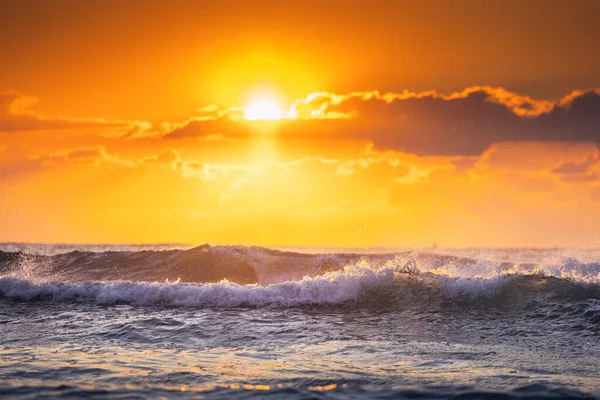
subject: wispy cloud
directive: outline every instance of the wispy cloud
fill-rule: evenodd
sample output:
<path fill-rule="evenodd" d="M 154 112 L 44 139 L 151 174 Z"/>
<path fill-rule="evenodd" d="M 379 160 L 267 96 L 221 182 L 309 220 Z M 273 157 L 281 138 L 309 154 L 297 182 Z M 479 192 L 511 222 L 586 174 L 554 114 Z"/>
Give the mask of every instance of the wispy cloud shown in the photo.
<path fill-rule="evenodd" d="M 136 121 L 110 120 L 102 118 L 76 118 L 63 116 L 53 117 L 42 115 L 30 109 L 37 101 L 36 97 L 26 96 L 14 91 L 8 92 L 0 93 L 0 133 L 31 131 L 71 130 L 94 129 L 104 134 L 111 135 L 122 135 L 134 131 L 140 131 L 150 129 L 150 124 L 144 121 Z"/>

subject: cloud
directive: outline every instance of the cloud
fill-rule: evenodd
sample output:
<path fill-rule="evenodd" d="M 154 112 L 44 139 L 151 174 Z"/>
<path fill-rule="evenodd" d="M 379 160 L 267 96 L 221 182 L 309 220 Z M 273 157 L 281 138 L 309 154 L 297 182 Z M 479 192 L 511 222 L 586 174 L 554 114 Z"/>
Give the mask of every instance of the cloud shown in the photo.
<path fill-rule="evenodd" d="M 272 122 L 273 132 L 279 139 L 294 138 L 359 140 L 372 143 L 380 151 L 390 150 L 421 155 L 466 156 L 480 155 L 494 143 L 544 141 L 600 143 L 600 90 L 575 91 L 558 100 L 538 100 L 497 87 L 479 86 L 446 95 L 434 91 L 420 92 L 383 93 L 379 91 L 353 92 L 345 95 L 326 92 L 317 92 L 293 103 L 290 109 L 290 118 Z M 242 110 L 238 108 L 226 109 L 211 106 L 199 110 L 200 115 L 180 123 L 163 125 L 156 135 L 165 138 L 191 138 L 215 139 L 247 137 L 253 134 L 252 124 L 242 118 Z"/>
<path fill-rule="evenodd" d="M 172 139 L 185 138 L 190 137 L 197 138 L 201 138 L 209 140 L 215 140 L 226 137 L 244 137 L 249 136 L 250 130 L 247 122 L 234 117 L 230 114 L 225 115 L 218 115 L 211 117 L 196 117 L 179 124 L 169 124 L 165 125 L 165 133 L 161 137 Z"/>
<path fill-rule="evenodd" d="M 584 161 L 579 163 L 577 162 L 569 162 L 561 164 L 553 170 L 554 173 L 561 174 L 574 174 L 585 173 L 589 172 L 590 168 L 595 165 L 598 161 L 597 155 L 591 155 Z"/>
<path fill-rule="evenodd" d="M 403 185 L 429 181 L 429 177 L 436 171 L 451 170 L 453 171 L 464 172 L 465 166 L 469 167 L 475 164 L 472 159 L 466 161 L 459 157 L 447 158 L 445 160 L 417 157 L 411 154 L 407 154 L 389 150 L 385 151 L 376 151 L 371 144 L 364 149 L 362 156 L 345 162 L 340 164 L 337 169 L 337 174 L 346 176 L 353 175 L 358 171 L 362 170 L 375 166 L 387 166 L 395 170 L 389 174 L 394 183 Z"/>
<path fill-rule="evenodd" d="M 140 164 L 153 164 L 170 163 L 174 163 L 180 160 L 180 154 L 178 150 L 172 148 L 168 148 L 159 153 L 146 156 L 142 157 L 139 161 Z"/>
<path fill-rule="evenodd" d="M 561 181 L 570 182 L 593 182 L 599 180 L 600 168 L 600 149 L 596 148 L 594 152 L 590 153 L 583 161 L 577 161 L 563 162 L 551 171 L 558 176 Z"/>
<path fill-rule="evenodd" d="M 323 92 L 312 93 L 304 99 L 296 101 L 291 108 L 291 113 L 294 117 L 305 119 L 318 117 L 323 119 L 348 118 L 366 111 L 373 113 L 377 111 L 387 112 L 384 105 L 407 110 L 419 103 L 429 103 L 432 109 L 446 102 L 481 96 L 488 102 L 501 105 L 510 110 L 516 115 L 525 116 L 535 116 L 551 110 L 554 104 L 552 101 L 537 101 L 528 96 L 520 95 L 501 88 L 483 86 L 467 88 L 461 92 L 456 92 L 449 95 L 440 94 L 435 91 L 415 92 L 406 91 L 399 93 L 390 92 L 382 94 L 379 90 L 355 92 L 345 95 Z M 371 103 L 365 107 L 364 103 Z"/>
<path fill-rule="evenodd" d="M 131 161 L 122 159 L 119 155 L 113 153 L 109 153 L 104 146 L 84 146 L 79 148 L 70 149 L 48 154 L 38 154 L 30 157 L 29 159 L 38 163 L 43 166 L 55 166 L 59 164 L 91 164 L 97 166 L 102 163 L 115 164 L 127 167 L 135 167 L 138 163 Z"/>
<path fill-rule="evenodd" d="M 5 181 L 12 180 L 28 175 L 34 174 L 42 170 L 58 167 L 69 167 L 80 168 L 84 166 L 89 166 L 98 167 L 102 165 L 114 165 L 129 168 L 133 168 L 147 162 L 143 159 L 139 160 L 132 160 L 124 159 L 118 154 L 108 151 L 105 146 L 99 145 L 92 146 L 84 146 L 52 152 L 34 154 L 28 157 L 23 155 L 14 158 L 10 160 L 4 160 L 0 159 L 0 178 Z"/>
<path fill-rule="evenodd" d="M 12 91 L 0 93 L 0 133 L 29 131 L 36 130 L 45 131 L 43 130 L 86 129 L 100 129 L 107 134 L 115 130 L 119 136 L 125 133 L 136 131 L 144 131 L 151 128 L 149 123 L 142 121 L 110 120 L 99 118 L 48 117 L 35 112 L 30 109 L 38 100 L 34 97 L 28 96 Z"/>
<path fill-rule="evenodd" d="M 198 108 L 196 115 L 181 122 L 173 122 L 167 121 L 155 126 L 143 125 L 139 127 L 135 127 L 129 131 L 124 133 L 121 137 L 127 139 L 156 139 L 161 138 L 170 139 L 197 138 L 209 141 L 223 140 L 226 137 L 244 137 L 249 135 L 249 127 L 247 121 L 244 120 L 243 111 L 240 107 L 222 108 L 214 104 Z"/>
<path fill-rule="evenodd" d="M 461 108 L 460 104 L 470 100 L 476 103 L 486 103 L 499 105 L 516 115 L 534 117 L 552 111 L 556 105 L 566 106 L 574 100 L 595 91 L 577 91 L 573 92 L 559 101 L 537 100 L 525 95 L 521 95 L 507 90 L 501 87 L 475 86 L 447 95 L 434 91 L 414 92 L 406 91 L 398 93 L 392 92 L 383 93 L 377 90 L 356 92 L 344 95 L 327 92 L 317 92 L 295 102 L 291 108 L 291 113 L 295 118 L 308 119 L 318 117 L 324 119 L 335 119 L 341 116 L 347 118 L 358 115 L 380 111 L 386 114 L 391 110 L 416 111 L 420 109 L 434 110 L 442 114 L 448 112 L 453 114 Z"/>
<path fill-rule="evenodd" d="M 33 97 L 28 97 L 13 91 L 6 92 L 0 93 L 0 118 L 6 118 L 10 116 L 16 115 L 20 115 L 26 113 L 26 109 L 37 102 L 37 99 Z"/>
<path fill-rule="evenodd" d="M 178 159 L 173 164 L 173 169 L 181 174 L 185 178 L 197 178 L 204 181 L 214 180 L 222 176 L 226 176 L 233 173 L 250 172 L 259 168 L 253 166 L 231 165 L 213 164 L 195 160 L 184 160 Z"/>
<path fill-rule="evenodd" d="M 59 167 L 63 166 L 79 168 L 86 165 L 96 167 L 103 165 L 121 166 L 130 169 L 152 165 L 170 165 L 171 169 L 178 171 L 177 165 L 180 161 L 180 156 L 178 151 L 172 148 L 168 148 L 160 152 L 139 158 L 129 157 L 131 158 L 124 157 L 120 154 L 109 151 L 104 145 L 94 145 L 90 146 L 84 146 L 52 152 L 34 154 L 25 159 L 17 159 L 7 163 L 0 163 L 0 177 L 12 177 L 35 172 L 45 168 Z"/>
<path fill-rule="evenodd" d="M 323 92 L 310 95 L 292 105 L 292 113 L 302 120 L 307 121 L 317 118 L 321 119 L 318 129 L 305 122 L 305 129 L 314 129 L 315 136 L 326 135 L 368 140 L 373 142 L 376 148 L 396 150 L 424 155 L 478 155 L 494 143 L 513 141 L 559 141 L 600 143 L 600 90 L 576 91 L 556 101 L 537 100 L 499 88 L 485 87 L 473 87 L 457 93 L 442 95 L 432 91 L 420 93 L 405 92 L 401 93 L 357 92 L 345 96 Z M 291 133 L 308 134 L 291 129 Z"/>
<path fill-rule="evenodd" d="M 404 167 L 407 173 L 410 165 L 403 159 L 402 155 L 395 152 L 388 151 L 386 152 L 378 152 L 374 150 L 372 146 L 367 146 L 361 157 L 347 161 L 338 166 L 337 173 L 346 176 L 355 174 L 359 170 L 368 168 L 372 165 L 387 164 L 393 168 Z"/>
<path fill-rule="evenodd" d="M 34 172 L 44 168 L 67 166 L 78 168 L 84 165 L 98 167 L 102 165 L 115 165 L 130 169 L 156 165 L 166 166 L 185 179 L 198 179 L 202 181 L 209 181 L 222 180 L 221 184 L 229 185 L 227 192 L 222 195 L 223 199 L 231 198 L 232 194 L 253 181 L 258 176 L 269 170 L 276 169 L 283 170 L 290 169 L 303 164 L 314 163 L 325 165 L 331 165 L 338 164 L 337 160 L 318 157 L 305 157 L 284 162 L 270 161 L 258 165 L 242 164 L 213 163 L 195 159 L 184 159 L 178 150 L 170 147 L 156 153 L 140 157 L 126 156 L 110 151 L 104 145 L 95 145 L 91 146 L 84 146 L 44 153 L 38 153 L 12 163 L 0 164 L 0 176 L 6 177 L 24 173 Z"/>

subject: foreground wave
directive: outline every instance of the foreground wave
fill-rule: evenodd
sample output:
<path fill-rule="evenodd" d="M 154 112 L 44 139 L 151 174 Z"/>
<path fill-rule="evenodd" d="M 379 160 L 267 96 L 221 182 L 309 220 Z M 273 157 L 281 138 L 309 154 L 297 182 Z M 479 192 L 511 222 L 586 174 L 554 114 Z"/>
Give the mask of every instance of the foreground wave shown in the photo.
<path fill-rule="evenodd" d="M 187 250 L 120 252 L 73 252 L 51 256 L 42 256 L 19 253 L 0 253 L 0 270 L 5 273 L 0 279 L 0 296 L 16 300 L 82 301 L 104 304 L 122 304 L 209 307 L 335 305 L 347 304 L 377 306 L 410 304 L 481 303 L 523 308 L 532 302 L 565 301 L 586 303 L 584 308 L 593 307 L 600 298 L 600 263 L 581 263 L 573 259 L 566 259 L 555 265 L 524 264 L 486 261 L 454 256 L 410 252 L 389 254 L 307 254 L 248 247 L 211 247 L 206 245 Z"/>

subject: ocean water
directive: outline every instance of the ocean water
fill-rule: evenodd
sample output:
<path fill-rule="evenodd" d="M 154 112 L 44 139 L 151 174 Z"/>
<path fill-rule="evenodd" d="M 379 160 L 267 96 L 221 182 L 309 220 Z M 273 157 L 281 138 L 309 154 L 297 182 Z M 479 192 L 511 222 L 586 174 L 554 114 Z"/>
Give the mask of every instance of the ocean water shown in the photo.
<path fill-rule="evenodd" d="M 168 246 L 79 246 L 0 244 L 0 397 L 13 398 L 186 398 L 454 398 L 458 399 L 481 398 L 600 398 L 600 251 L 567 249 L 368 250 L 303 249 L 294 251 L 237 246 L 203 246 L 173 249 Z"/>

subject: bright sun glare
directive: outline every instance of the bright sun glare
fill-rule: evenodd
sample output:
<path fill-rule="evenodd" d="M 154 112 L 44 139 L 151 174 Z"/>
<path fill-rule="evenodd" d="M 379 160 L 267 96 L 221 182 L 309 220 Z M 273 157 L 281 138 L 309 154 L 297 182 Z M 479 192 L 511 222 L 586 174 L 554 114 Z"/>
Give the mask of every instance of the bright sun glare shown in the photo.
<path fill-rule="evenodd" d="M 278 104 L 270 100 L 265 99 L 261 99 L 252 102 L 245 110 L 244 115 L 247 120 L 277 120 L 283 117 L 281 110 Z"/>

